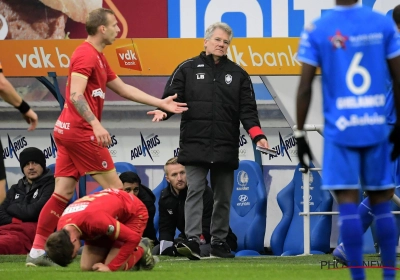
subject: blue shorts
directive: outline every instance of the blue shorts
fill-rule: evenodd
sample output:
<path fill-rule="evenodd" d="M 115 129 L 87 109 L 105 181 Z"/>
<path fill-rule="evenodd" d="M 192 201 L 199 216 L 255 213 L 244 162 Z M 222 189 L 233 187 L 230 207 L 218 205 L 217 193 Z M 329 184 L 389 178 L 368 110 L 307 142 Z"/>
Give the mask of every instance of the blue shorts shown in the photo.
<path fill-rule="evenodd" d="M 375 145 L 367 147 L 348 147 L 339 145 L 329 140 L 325 139 L 324 144 L 324 148 L 323 169 L 322 174 L 323 184 L 322 188 L 329 190 L 354 189 L 359 189 L 361 184 L 363 190 L 368 190 L 372 191 L 389 189 L 395 187 L 395 180 L 392 172 L 394 168 L 398 169 L 398 164 L 394 165 L 390 159 L 391 146 L 387 140 Z"/>

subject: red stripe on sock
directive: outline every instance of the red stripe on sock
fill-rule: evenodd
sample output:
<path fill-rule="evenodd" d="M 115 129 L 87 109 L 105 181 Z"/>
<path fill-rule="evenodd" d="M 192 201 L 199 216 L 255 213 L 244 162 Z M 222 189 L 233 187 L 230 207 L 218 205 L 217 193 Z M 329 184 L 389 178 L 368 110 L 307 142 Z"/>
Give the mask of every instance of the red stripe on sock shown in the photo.
<path fill-rule="evenodd" d="M 53 233 L 57 226 L 58 221 L 61 215 L 67 206 L 68 200 L 64 197 L 55 193 L 53 194 L 44 206 L 41 211 L 39 216 L 37 228 L 35 238 L 33 244 L 33 248 L 38 249 L 44 249 L 46 240 L 51 233 Z"/>

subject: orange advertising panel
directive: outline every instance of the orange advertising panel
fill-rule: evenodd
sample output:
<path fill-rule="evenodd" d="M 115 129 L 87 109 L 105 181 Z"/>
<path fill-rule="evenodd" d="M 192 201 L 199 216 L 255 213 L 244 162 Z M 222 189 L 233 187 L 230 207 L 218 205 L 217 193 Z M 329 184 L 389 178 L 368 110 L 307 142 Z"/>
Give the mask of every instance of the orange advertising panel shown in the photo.
<path fill-rule="evenodd" d="M 117 39 L 112 45 L 105 48 L 104 52 L 112 69 L 120 76 L 169 76 L 181 62 L 200 53 L 203 49 L 203 39 L 174 39 L 164 38 L 162 39 Z M 47 76 L 49 72 L 55 72 L 59 76 L 67 76 L 70 58 L 74 50 L 83 40 L 5 40 L 0 42 L 0 61 L 3 66 L 4 74 L 9 77 L 30 76 Z M 251 75 L 300 75 L 300 64 L 296 59 L 298 38 L 238 38 L 233 40 L 228 51 L 228 57 L 240 65 Z"/>

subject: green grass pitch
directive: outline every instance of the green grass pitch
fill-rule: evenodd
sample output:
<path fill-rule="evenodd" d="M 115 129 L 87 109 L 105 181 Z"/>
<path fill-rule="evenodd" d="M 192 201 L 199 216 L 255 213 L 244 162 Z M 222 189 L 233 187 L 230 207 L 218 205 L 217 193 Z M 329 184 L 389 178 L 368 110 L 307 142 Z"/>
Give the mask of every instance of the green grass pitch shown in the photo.
<path fill-rule="evenodd" d="M 256 279 L 278 280 L 285 279 L 317 279 L 321 280 L 336 279 L 350 279 L 349 271 L 338 266 L 339 269 L 328 268 L 324 262 L 332 262 L 332 255 L 314 255 L 312 256 L 284 257 L 267 256 L 250 258 L 251 257 L 238 257 L 234 259 L 203 259 L 199 261 L 192 261 L 182 258 L 161 257 L 160 261 L 152 271 L 120 272 L 107 273 L 91 272 L 81 272 L 79 266 L 79 259 L 75 260 L 69 267 L 65 268 L 41 267 L 25 267 L 25 256 L 0 256 L 0 280 L 35 280 L 52 279 L 69 280 L 78 279 L 93 280 L 114 279 L 123 280 L 140 279 L 163 280 L 176 280 L 183 279 L 187 280 L 238 279 L 243 279 L 247 280 Z M 370 268 L 366 270 L 368 279 L 382 279 L 382 269 L 378 268 Z M 364 259 L 365 262 L 373 265 L 380 261 L 379 256 L 375 255 L 367 255 Z M 324 265 L 321 269 L 321 261 Z M 400 280 L 400 275 L 396 278 Z"/>

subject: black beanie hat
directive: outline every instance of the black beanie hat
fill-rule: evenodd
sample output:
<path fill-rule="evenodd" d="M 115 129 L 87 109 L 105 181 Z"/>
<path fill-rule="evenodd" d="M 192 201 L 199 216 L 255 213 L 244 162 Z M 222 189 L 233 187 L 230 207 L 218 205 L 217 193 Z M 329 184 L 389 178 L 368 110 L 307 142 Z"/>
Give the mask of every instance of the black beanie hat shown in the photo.
<path fill-rule="evenodd" d="M 29 148 L 25 148 L 19 155 L 20 159 L 20 165 L 22 172 L 25 165 L 31 161 L 33 161 L 39 164 L 40 164 L 44 171 L 46 170 L 46 159 L 43 152 L 39 149 L 35 147 L 27 147 Z"/>

